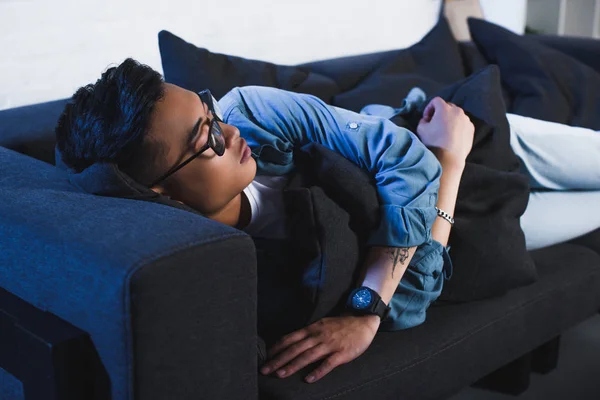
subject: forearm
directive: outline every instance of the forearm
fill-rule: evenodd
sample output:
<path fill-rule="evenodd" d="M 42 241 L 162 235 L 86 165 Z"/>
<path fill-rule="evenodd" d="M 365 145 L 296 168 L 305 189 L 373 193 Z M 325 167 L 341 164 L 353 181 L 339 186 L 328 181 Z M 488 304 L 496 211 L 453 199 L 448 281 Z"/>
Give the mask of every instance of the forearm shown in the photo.
<path fill-rule="evenodd" d="M 380 296 L 386 305 L 388 305 L 417 248 L 417 247 L 406 248 L 386 247 L 370 247 L 369 249 L 358 280 L 359 286 L 366 286 L 376 291 Z M 381 321 L 378 315 L 368 315 L 360 317 L 373 326 L 376 331 Z M 348 310 L 341 315 L 353 315 Z"/>
<path fill-rule="evenodd" d="M 417 247 L 406 248 L 386 247 L 370 247 L 358 283 L 369 287 L 378 292 L 384 302 L 388 304 L 394 293 L 415 252 Z M 461 178 L 465 166 L 465 162 L 440 152 L 434 152 L 442 167 L 442 172 L 438 194 L 437 207 L 454 216 L 458 191 Z M 434 222 L 431 229 L 433 239 L 447 247 L 451 224 L 439 216 Z"/>
<path fill-rule="evenodd" d="M 406 248 L 386 247 L 370 247 L 359 280 L 359 284 L 366 286 L 376 291 L 381 297 L 385 304 L 389 304 L 392 297 L 414 254 L 417 247 Z"/>
<path fill-rule="evenodd" d="M 386 247 L 370 247 L 357 284 L 369 287 L 377 292 L 385 303 L 389 303 L 417 248 L 417 247 L 406 248 Z M 437 207 L 454 216 L 457 196 L 461 177 L 464 170 L 465 162 L 439 152 L 434 152 L 442 167 L 442 173 L 438 195 Z M 443 218 L 437 217 L 432 226 L 432 238 L 447 247 L 451 224 Z"/>
<path fill-rule="evenodd" d="M 453 216 L 455 212 L 456 203 L 460 182 L 465 165 L 464 161 L 457 160 L 440 152 L 434 152 L 442 167 L 442 175 L 440 179 L 440 185 L 438 195 L 437 207 L 442 210 Z M 431 230 L 433 239 L 439 242 L 444 246 L 447 246 L 451 228 L 452 225 L 445 219 L 438 217 L 434 222 Z"/>

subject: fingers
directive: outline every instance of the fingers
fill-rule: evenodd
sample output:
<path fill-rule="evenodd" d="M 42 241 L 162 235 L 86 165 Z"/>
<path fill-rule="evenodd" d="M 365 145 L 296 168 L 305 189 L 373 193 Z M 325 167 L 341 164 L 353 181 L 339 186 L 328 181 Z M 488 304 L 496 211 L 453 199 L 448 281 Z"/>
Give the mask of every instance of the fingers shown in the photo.
<path fill-rule="evenodd" d="M 272 357 L 282 350 L 288 347 L 292 344 L 297 342 L 307 337 L 309 333 L 305 328 L 300 330 L 296 331 L 284 336 L 267 351 L 267 357 L 270 358 Z"/>
<path fill-rule="evenodd" d="M 430 102 L 427 106 L 424 111 L 424 117 L 426 113 L 427 114 L 431 113 L 435 110 L 442 108 L 450 108 L 458 111 L 465 112 L 462 108 L 451 102 L 448 102 L 438 96 L 435 96 Z"/>
<path fill-rule="evenodd" d="M 433 101 L 431 101 L 426 107 L 423 113 L 423 121 L 424 119 L 426 123 L 427 122 L 431 121 L 435 111 L 435 106 Z"/>
<path fill-rule="evenodd" d="M 279 376 L 289 376 L 295 373 L 299 370 L 305 367 L 310 364 L 315 362 L 325 357 L 331 353 L 326 345 L 320 344 L 309 349 L 305 351 L 282 368 L 279 369 L 286 372 L 282 375 L 278 373 Z"/>
<path fill-rule="evenodd" d="M 315 382 L 325 376 L 335 368 L 340 365 L 344 364 L 345 362 L 339 354 L 340 353 L 335 353 L 329 357 L 316 369 L 309 374 L 306 378 L 307 382 L 312 383 L 310 382 Z"/>
<path fill-rule="evenodd" d="M 456 104 L 450 102 L 446 102 L 450 109 L 457 114 L 461 115 L 465 115 L 464 111 L 461 107 L 456 105 Z"/>
<path fill-rule="evenodd" d="M 294 360 L 297 356 L 314 347 L 317 345 L 317 341 L 311 337 L 291 346 L 277 356 L 273 359 L 268 361 L 261 369 L 261 373 L 267 374 L 273 371 L 277 371 L 277 374 L 281 377 L 290 375 L 291 373 L 287 365 L 290 361 Z M 285 366 L 285 368 L 281 367 Z"/>
<path fill-rule="evenodd" d="M 423 113 L 423 118 L 425 122 L 429 122 L 433 119 L 436 112 L 442 109 L 449 109 L 449 104 L 440 97 L 436 95 L 429 103 L 426 107 Z"/>

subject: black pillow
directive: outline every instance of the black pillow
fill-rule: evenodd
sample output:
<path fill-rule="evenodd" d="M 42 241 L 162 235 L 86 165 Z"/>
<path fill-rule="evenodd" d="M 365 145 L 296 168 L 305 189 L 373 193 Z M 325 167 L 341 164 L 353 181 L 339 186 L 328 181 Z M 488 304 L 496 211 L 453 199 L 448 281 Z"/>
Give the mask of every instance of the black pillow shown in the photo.
<path fill-rule="evenodd" d="M 327 316 L 338 315 L 343 311 L 346 299 L 357 282 L 364 254 L 368 233 L 379 221 L 379 202 L 374 184 L 370 175 L 339 154 L 315 143 L 310 143 L 296 150 L 294 155 L 296 170 L 284 192 L 286 214 L 290 216 L 290 240 L 254 239 L 257 251 L 258 277 L 258 333 L 270 345 L 285 334 L 304 327 Z"/>
<path fill-rule="evenodd" d="M 302 67 L 277 65 L 267 62 L 222 54 L 213 53 L 206 49 L 197 47 L 163 29 L 159 34 L 159 46 L 164 76 L 166 81 L 195 92 L 208 88 L 216 98 L 220 98 L 233 88 L 239 86 L 256 85 L 273 87 L 296 92 L 313 94 L 330 104 L 332 96 L 339 92 L 339 88 L 333 80 L 325 76 L 312 72 L 308 68 Z"/>
<path fill-rule="evenodd" d="M 533 38 L 518 35 L 492 23 L 479 19 L 469 18 L 469 27 L 473 40 L 488 61 L 499 66 L 503 83 L 510 93 L 512 100 L 508 112 L 539 119 L 600 130 L 600 74 L 590 67 L 566 54 L 545 45 Z"/>
<path fill-rule="evenodd" d="M 372 58 L 373 63 L 367 63 L 368 59 L 360 56 L 346 59 L 344 63 L 327 61 L 318 63 L 304 64 L 312 70 L 331 77 L 336 80 L 343 92 L 334 96 L 331 104 L 358 112 L 367 104 L 384 104 L 399 108 L 412 87 L 418 86 L 427 93 L 435 92 L 465 77 L 463 64 L 458 44 L 452 34 L 446 19 L 442 16 L 436 25 L 419 42 L 408 48 L 378 55 Z"/>
<path fill-rule="evenodd" d="M 209 88 L 216 98 L 220 98 L 235 86 L 257 85 L 266 86 L 315 95 L 329 104 L 356 111 L 368 104 L 377 103 L 399 107 L 411 88 L 418 86 L 429 94 L 465 77 L 459 46 L 452 34 L 446 19 L 442 16 L 438 22 L 422 40 L 410 48 L 306 63 L 296 66 L 282 66 L 267 62 L 214 53 L 186 42 L 169 32 L 164 30 L 159 33 L 159 46 L 164 74 L 166 81 L 193 91 Z"/>
<path fill-rule="evenodd" d="M 320 254 L 320 259 L 315 259 L 303 269 L 304 276 L 318 277 L 319 284 L 305 286 L 312 304 L 316 306 L 310 314 L 307 323 L 311 323 L 329 315 L 342 312 L 348 295 L 356 286 L 369 235 L 379 222 L 380 216 L 380 204 L 373 177 L 339 154 L 317 143 L 309 143 L 296 152 L 294 158 L 297 170 L 303 174 L 304 184 L 310 188 L 314 221 L 314 234 Z M 303 224 L 302 216 L 290 210 L 297 224 Z M 301 236 L 295 242 L 306 241 L 306 236 L 297 231 Z M 289 186 L 294 185 L 293 179 Z"/>
<path fill-rule="evenodd" d="M 489 65 L 488 61 L 485 58 L 473 42 L 459 42 L 459 47 L 465 71 L 466 76 L 470 75 Z"/>
<path fill-rule="evenodd" d="M 500 295 L 511 289 L 532 283 L 537 279 L 535 266 L 526 249 L 525 239 L 519 220 L 527 205 L 529 196 L 528 178 L 520 173 L 521 163 L 510 146 L 510 132 L 503 101 L 498 66 L 492 65 L 438 93 L 440 97 L 463 108 L 476 127 L 472 151 L 467 158 L 459 189 L 454 218 L 455 222 L 449 238 L 450 254 L 453 264 L 453 277 L 446 283 L 439 299 L 458 302 L 475 300 Z"/>
<path fill-rule="evenodd" d="M 600 40 L 592 38 L 586 37 L 560 36 L 554 35 L 531 35 L 530 38 L 533 38 L 549 47 L 568 55 L 581 62 L 600 73 Z"/>

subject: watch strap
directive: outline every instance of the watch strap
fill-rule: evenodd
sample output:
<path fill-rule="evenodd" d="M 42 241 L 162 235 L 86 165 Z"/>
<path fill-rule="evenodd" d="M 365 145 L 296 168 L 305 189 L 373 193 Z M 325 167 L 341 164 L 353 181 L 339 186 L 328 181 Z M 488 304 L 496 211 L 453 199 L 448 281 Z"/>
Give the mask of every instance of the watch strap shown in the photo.
<path fill-rule="evenodd" d="M 381 320 L 383 320 L 388 317 L 390 310 L 391 312 L 391 307 L 387 306 L 383 301 L 381 298 L 379 298 L 376 305 L 375 304 L 374 311 L 375 313 L 380 316 Z"/>

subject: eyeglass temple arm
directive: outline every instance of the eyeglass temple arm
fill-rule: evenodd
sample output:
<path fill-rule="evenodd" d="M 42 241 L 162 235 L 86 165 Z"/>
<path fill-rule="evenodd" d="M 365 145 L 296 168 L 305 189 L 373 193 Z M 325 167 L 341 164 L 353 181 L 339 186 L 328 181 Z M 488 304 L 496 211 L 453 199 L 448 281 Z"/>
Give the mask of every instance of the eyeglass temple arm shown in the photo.
<path fill-rule="evenodd" d="M 171 175 L 173 174 L 185 166 L 197 157 L 210 146 L 207 144 L 195 154 L 188 158 L 187 160 L 180 164 L 173 167 L 169 170 L 163 175 L 150 184 L 149 187 L 151 188 L 155 186 L 163 181 Z"/>

